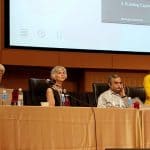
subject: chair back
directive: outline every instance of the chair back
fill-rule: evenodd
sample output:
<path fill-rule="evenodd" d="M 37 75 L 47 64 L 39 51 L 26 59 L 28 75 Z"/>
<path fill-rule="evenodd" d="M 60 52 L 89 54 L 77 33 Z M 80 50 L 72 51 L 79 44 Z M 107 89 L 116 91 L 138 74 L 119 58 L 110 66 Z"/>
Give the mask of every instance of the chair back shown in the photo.
<path fill-rule="evenodd" d="M 132 98 L 139 97 L 139 99 L 143 102 L 145 102 L 146 96 L 145 92 L 144 87 L 128 87 L 128 94 L 127 95 Z"/>
<path fill-rule="evenodd" d="M 31 101 L 31 105 L 40 105 L 40 102 L 44 101 L 48 101 L 46 99 L 46 91 L 47 89 L 50 85 L 49 81 L 46 79 L 30 78 L 29 81 L 29 89 Z"/>
<path fill-rule="evenodd" d="M 92 83 L 92 87 L 95 99 L 97 105 L 99 95 L 105 91 L 109 89 L 109 85 L 106 83 Z"/>

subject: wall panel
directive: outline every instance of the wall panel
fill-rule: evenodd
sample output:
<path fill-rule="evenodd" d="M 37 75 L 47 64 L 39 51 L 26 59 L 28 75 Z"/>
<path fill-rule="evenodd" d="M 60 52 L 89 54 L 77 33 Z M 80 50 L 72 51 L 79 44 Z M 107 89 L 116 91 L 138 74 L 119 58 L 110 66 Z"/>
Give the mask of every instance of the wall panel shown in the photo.
<path fill-rule="evenodd" d="M 86 70 L 84 73 L 85 82 L 84 83 L 85 91 L 92 91 L 92 83 L 94 82 L 98 82 L 107 83 L 108 76 L 115 73 L 121 76 L 122 79 L 125 86 L 137 87 L 135 86 L 139 87 L 143 86 L 143 79 L 144 77 L 147 73 L 147 71 L 137 71 L 121 70 Z"/>
<path fill-rule="evenodd" d="M 72 53 L 74 52 L 63 52 L 65 53 L 60 53 L 60 64 L 68 67 L 72 67 L 87 68 L 112 68 L 112 54 L 96 53 L 90 53 L 76 52 Z"/>
<path fill-rule="evenodd" d="M 2 62 L 3 64 L 12 65 L 17 65 L 34 66 L 51 66 L 58 65 L 59 63 L 59 56 L 58 52 L 54 52 L 40 51 L 41 50 L 37 51 L 31 50 L 9 49 L 4 49 L 2 52 Z"/>
<path fill-rule="evenodd" d="M 133 70 L 131 69 L 140 70 L 150 70 L 150 55 L 137 55 L 121 54 L 114 54 L 113 57 L 113 64 L 112 64 L 114 69 L 128 69 Z"/>

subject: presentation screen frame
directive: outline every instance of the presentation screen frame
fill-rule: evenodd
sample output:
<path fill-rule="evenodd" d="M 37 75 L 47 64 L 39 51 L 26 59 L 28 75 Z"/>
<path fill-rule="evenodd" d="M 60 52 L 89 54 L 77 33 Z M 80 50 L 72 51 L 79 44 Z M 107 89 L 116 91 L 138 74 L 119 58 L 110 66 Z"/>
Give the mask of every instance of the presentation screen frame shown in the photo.
<path fill-rule="evenodd" d="M 15 18 L 14 14 L 11 14 L 10 7 L 10 1 L 13 2 L 13 0 L 6 0 L 4 2 L 4 24 L 5 48 L 21 49 L 32 50 L 57 51 L 75 52 L 104 53 L 135 54 L 150 54 L 150 49 L 149 47 L 149 51 L 132 49 L 128 49 L 128 42 L 134 42 L 133 39 L 137 45 L 139 41 L 134 39 L 135 37 L 139 37 L 139 38 L 143 43 L 148 45 L 148 43 L 144 43 L 142 31 L 146 33 L 149 29 L 150 31 L 150 17 L 146 16 L 140 16 L 140 19 L 133 19 L 136 15 L 137 10 L 136 7 L 140 7 L 142 13 L 146 13 L 145 12 L 142 7 L 149 7 L 145 9 L 147 10 L 150 9 L 150 4 L 147 4 L 143 6 L 133 6 L 137 3 L 130 3 L 129 4 L 130 0 L 120 0 L 118 1 L 123 2 L 121 5 L 125 7 L 133 7 L 133 16 L 130 18 L 125 17 L 120 20 L 121 16 L 119 16 L 119 15 L 124 14 L 125 13 L 120 11 L 126 11 L 127 8 L 123 8 L 126 10 L 121 9 L 117 2 L 118 0 L 116 0 L 112 1 L 115 2 L 111 5 L 107 6 L 108 2 L 110 3 L 110 1 L 108 0 L 101 0 L 101 5 L 103 5 L 100 16 L 101 16 L 101 26 L 102 28 L 105 24 L 107 27 L 107 32 L 105 31 L 102 35 L 104 36 L 99 41 L 99 37 L 95 37 L 97 31 L 95 30 L 91 30 L 87 35 L 83 34 L 83 36 L 81 39 L 74 43 L 69 44 L 72 46 L 66 46 L 62 44 L 63 43 L 68 43 L 69 36 L 67 36 L 60 45 L 61 46 L 55 46 L 55 43 L 51 46 L 28 45 L 11 44 L 11 40 L 13 39 L 11 35 L 14 31 L 12 31 L 11 23 L 12 15 Z M 136 33 L 137 30 L 141 30 L 138 34 L 132 37 L 129 35 L 129 31 L 134 30 L 134 28 L 138 28 L 131 34 Z M 102 48 L 98 48 L 99 46 L 100 45 L 96 46 L 94 45 L 102 41 L 103 44 L 108 45 L 105 49 L 102 45 Z M 20 32 L 21 36 L 26 36 L 27 32 L 25 28 L 22 28 Z M 37 33 L 42 39 L 45 35 L 45 32 L 44 32 L 40 29 Z M 113 33 L 110 35 L 118 36 L 117 40 L 109 35 L 110 31 L 111 32 Z M 63 34 L 67 34 L 72 33 L 75 35 L 76 32 L 63 32 Z M 85 40 L 83 40 L 84 44 L 78 42 L 83 38 L 88 38 Z M 113 45 L 113 49 L 109 48 L 110 43 Z M 70 36 L 73 40 L 73 38 L 78 38 L 78 36 L 74 36 Z M 122 50 L 119 47 L 123 46 L 126 49 Z M 109 29 L 110 25 L 114 27 L 113 29 Z M 127 32 L 124 31 L 126 25 L 127 29 L 128 28 Z M 103 41 L 104 37 L 105 38 L 105 34 L 107 40 Z M 92 26 L 96 27 L 95 26 L 90 24 L 92 22 L 87 22 Z M 87 27 L 86 26 L 82 27 L 82 30 Z M 115 8 L 118 5 L 118 9 L 117 11 Z M 125 42 L 121 39 L 126 38 Z M 88 28 L 86 28 L 84 33 L 88 30 Z M 62 35 L 58 35 L 58 36 L 62 38 Z M 118 15 L 118 10 L 121 13 Z M 126 39 L 131 38 L 129 41 Z M 120 31 L 121 30 L 123 30 L 123 33 L 121 32 Z M 87 10 L 86 6 L 84 9 Z M 80 20 L 84 19 L 81 17 Z M 145 21 L 140 21 L 143 19 Z M 78 28 L 80 24 L 79 22 L 78 26 Z M 144 26 L 143 30 L 141 28 Z M 109 13 L 107 13 L 108 11 L 109 9 Z M 118 30 L 118 26 L 119 27 L 119 31 Z M 95 46 L 94 48 L 91 46 Z M 79 11 L 81 11 L 80 8 Z M 141 37 L 139 36 L 142 35 Z M 112 40 L 111 42 L 109 41 Z M 94 42 L 97 41 L 99 42 Z M 149 46 L 150 48 L 150 43 Z M 78 45 L 77 47 L 75 46 Z M 137 47 L 138 49 L 138 44 Z"/>

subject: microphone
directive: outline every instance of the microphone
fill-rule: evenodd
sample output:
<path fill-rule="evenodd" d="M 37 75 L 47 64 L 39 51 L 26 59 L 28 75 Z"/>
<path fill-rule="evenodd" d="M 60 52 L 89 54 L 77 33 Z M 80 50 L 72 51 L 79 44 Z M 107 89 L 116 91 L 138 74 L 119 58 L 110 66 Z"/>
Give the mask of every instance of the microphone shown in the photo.
<path fill-rule="evenodd" d="M 88 103 L 83 101 L 78 98 L 75 97 L 70 94 L 67 95 L 71 97 L 70 98 L 74 100 L 75 102 L 79 102 L 79 103 L 84 105 L 85 106 L 90 107 L 92 106 Z"/>
<path fill-rule="evenodd" d="M 47 82 L 49 86 L 51 86 L 55 84 L 55 81 L 50 79 L 46 79 L 46 83 Z"/>
<path fill-rule="evenodd" d="M 66 89 L 62 89 L 64 90 L 62 92 L 65 96 L 70 97 L 70 102 L 72 102 L 71 99 L 75 101 L 75 102 L 79 102 L 79 104 L 83 104 L 85 106 L 91 106 L 89 104 L 83 101 L 78 98 L 77 99 L 74 95 L 73 97 L 70 93 L 68 93 Z"/>

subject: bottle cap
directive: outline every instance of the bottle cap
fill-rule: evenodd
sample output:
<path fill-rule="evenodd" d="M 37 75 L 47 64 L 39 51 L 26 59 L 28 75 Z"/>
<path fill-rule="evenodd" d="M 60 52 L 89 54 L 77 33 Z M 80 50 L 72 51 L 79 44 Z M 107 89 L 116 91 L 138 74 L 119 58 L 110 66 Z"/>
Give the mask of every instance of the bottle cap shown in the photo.
<path fill-rule="evenodd" d="M 3 93 L 6 93 L 6 90 L 3 90 Z"/>
<path fill-rule="evenodd" d="M 67 91 L 66 89 L 65 89 L 63 89 L 63 93 L 65 93 L 66 95 Z"/>
<path fill-rule="evenodd" d="M 128 97 L 128 105 L 131 106 L 132 104 L 132 98 L 130 97 Z"/>

